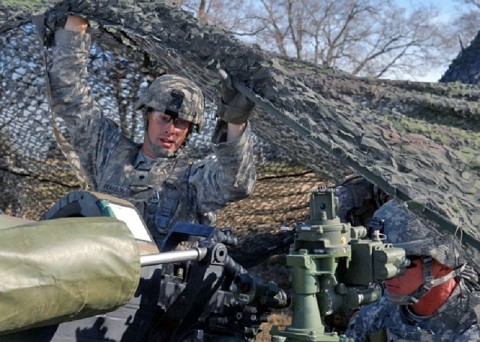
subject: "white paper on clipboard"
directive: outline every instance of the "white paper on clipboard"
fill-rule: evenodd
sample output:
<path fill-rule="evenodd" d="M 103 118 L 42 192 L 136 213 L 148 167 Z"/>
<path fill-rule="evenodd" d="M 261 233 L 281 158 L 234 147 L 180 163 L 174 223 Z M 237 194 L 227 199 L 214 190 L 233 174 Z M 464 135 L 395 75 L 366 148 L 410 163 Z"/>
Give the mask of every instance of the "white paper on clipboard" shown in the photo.
<path fill-rule="evenodd" d="M 143 222 L 140 218 L 136 210 L 132 208 L 127 207 L 115 204 L 110 202 L 109 206 L 117 219 L 124 222 L 127 226 L 131 232 L 135 239 L 144 241 L 153 242 Z"/>

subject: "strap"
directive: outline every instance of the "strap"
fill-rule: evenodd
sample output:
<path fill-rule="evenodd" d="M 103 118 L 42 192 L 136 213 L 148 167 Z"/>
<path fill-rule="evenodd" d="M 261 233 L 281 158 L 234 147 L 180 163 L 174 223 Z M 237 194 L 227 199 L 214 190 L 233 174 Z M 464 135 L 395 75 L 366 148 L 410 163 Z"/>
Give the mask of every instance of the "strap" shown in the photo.
<path fill-rule="evenodd" d="M 387 299 L 393 302 L 398 304 L 409 305 L 418 303 L 421 298 L 429 291 L 434 287 L 438 286 L 460 275 L 464 270 L 467 264 L 463 264 L 456 268 L 446 275 L 439 278 L 433 279 L 432 272 L 431 273 L 433 259 L 427 256 L 422 258 L 423 262 L 423 266 L 424 282 L 417 290 L 410 295 L 402 296 L 391 295 L 387 293 Z"/>
<path fill-rule="evenodd" d="M 466 264 L 462 264 L 462 265 L 453 270 L 449 273 L 446 275 L 431 281 L 431 287 L 435 287 L 448 281 L 451 279 L 461 275 L 461 273 L 465 270 L 466 266 Z"/>
<path fill-rule="evenodd" d="M 156 223 L 157 227 L 157 230 L 164 230 L 167 228 L 174 213 L 174 212 L 178 206 L 179 201 L 182 194 L 180 189 L 178 189 L 173 185 L 178 182 L 178 178 L 179 174 L 185 175 L 185 173 L 189 169 L 187 160 L 183 158 L 177 158 L 175 162 L 171 164 L 167 170 L 168 176 L 164 182 L 165 188 L 165 203 L 161 203 L 160 211 L 158 209 L 155 218 Z M 181 172 L 174 172 L 175 168 L 181 170 Z"/>
<path fill-rule="evenodd" d="M 53 132 L 58 145 L 64 156 L 72 167 L 79 182 L 80 190 L 88 190 L 89 186 L 87 177 L 79 159 L 78 155 L 65 137 L 61 132 L 55 120 L 55 115 L 52 104 L 50 80 L 47 68 L 47 58 L 44 45 L 45 33 L 45 15 L 37 15 L 32 17 L 32 22 L 35 26 L 39 43 L 42 50 L 41 54 L 43 61 L 43 68 L 45 72 L 46 95 L 51 111 L 51 120 L 53 128 Z"/>
<path fill-rule="evenodd" d="M 176 207 L 177 207 L 180 196 L 181 195 L 179 190 L 175 188 L 171 185 L 166 182 L 166 197 L 165 195 L 166 201 L 161 206 L 157 212 L 155 216 L 155 220 L 157 225 L 157 229 L 161 229 L 162 230 L 166 229 Z"/>
<path fill-rule="evenodd" d="M 433 279 L 432 272 L 432 265 L 433 259 L 430 257 L 423 257 L 423 263 L 424 283 L 418 290 L 411 295 L 413 303 L 417 303 L 429 290 L 448 281 L 453 278 L 457 277 L 465 269 L 466 265 L 464 264 L 456 268 L 446 275 L 439 278 Z"/>
<path fill-rule="evenodd" d="M 433 286 L 432 266 L 433 258 L 427 256 L 422 257 L 423 267 L 423 274 L 424 282 L 414 293 L 407 297 L 406 303 L 410 304 L 414 304 L 418 302 Z"/>

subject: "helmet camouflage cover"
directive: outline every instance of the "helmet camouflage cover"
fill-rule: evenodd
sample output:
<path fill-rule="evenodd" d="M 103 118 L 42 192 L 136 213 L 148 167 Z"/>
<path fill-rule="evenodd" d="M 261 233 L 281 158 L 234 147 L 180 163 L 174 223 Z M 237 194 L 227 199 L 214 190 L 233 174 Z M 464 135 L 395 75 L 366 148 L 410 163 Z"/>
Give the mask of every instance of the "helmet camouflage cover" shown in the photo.
<path fill-rule="evenodd" d="M 406 208 L 407 207 L 396 200 L 391 200 L 378 209 L 373 216 L 370 229 L 379 229 L 385 236 L 385 242 L 391 243 L 398 247 L 405 249 L 407 255 L 414 256 L 429 256 L 447 266 L 454 268 L 466 261 L 464 253 L 461 254 L 462 248 L 458 239 L 452 235 L 447 235 L 441 234 L 438 230 L 431 226 L 433 224 L 428 221 L 424 221 Z"/>
<path fill-rule="evenodd" d="M 135 107 L 137 110 L 145 107 L 149 108 L 153 108 L 166 114 L 175 113 L 182 119 L 191 122 L 195 127 L 195 131 L 199 132 L 203 126 L 204 112 L 204 98 L 202 90 L 193 82 L 181 76 L 167 74 L 159 77 L 152 82 L 148 89 L 140 98 Z"/>

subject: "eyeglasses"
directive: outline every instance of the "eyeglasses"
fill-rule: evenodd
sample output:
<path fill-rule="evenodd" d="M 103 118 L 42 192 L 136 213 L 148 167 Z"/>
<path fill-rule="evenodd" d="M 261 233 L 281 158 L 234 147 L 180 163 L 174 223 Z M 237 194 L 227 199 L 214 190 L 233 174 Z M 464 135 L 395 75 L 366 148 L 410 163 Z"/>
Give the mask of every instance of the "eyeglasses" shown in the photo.
<path fill-rule="evenodd" d="M 151 118 L 152 121 L 157 124 L 161 124 L 163 125 L 172 122 L 175 127 L 181 129 L 185 129 L 189 127 L 190 123 L 189 121 L 176 117 L 162 113 L 158 112 L 150 112 Z"/>
<path fill-rule="evenodd" d="M 407 258 L 410 262 L 410 263 L 406 268 L 406 269 L 410 269 L 414 268 L 418 266 L 414 261 L 419 260 L 423 259 L 422 258 L 417 256 L 407 256 Z"/>

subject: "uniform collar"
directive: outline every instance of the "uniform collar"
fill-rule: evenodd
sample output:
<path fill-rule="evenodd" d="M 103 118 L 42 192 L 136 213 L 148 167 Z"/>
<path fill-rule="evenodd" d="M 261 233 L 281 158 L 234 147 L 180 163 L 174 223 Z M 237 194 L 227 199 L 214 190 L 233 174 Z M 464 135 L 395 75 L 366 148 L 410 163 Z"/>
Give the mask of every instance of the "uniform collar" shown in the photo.
<path fill-rule="evenodd" d="M 176 158 L 181 157 L 185 156 L 185 154 L 182 149 L 173 155 L 168 157 L 163 157 L 153 158 L 149 157 L 145 154 L 141 148 L 140 149 L 134 162 L 133 165 L 135 169 L 139 169 L 148 170 L 152 168 L 155 165 L 165 161 L 169 160 L 178 159 Z"/>
<path fill-rule="evenodd" d="M 143 169 L 150 169 L 155 159 L 151 158 L 147 156 L 143 153 L 142 149 L 140 149 L 135 160 L 133 164 L 134 168 L 137 169 L 140 167 Z"/>

